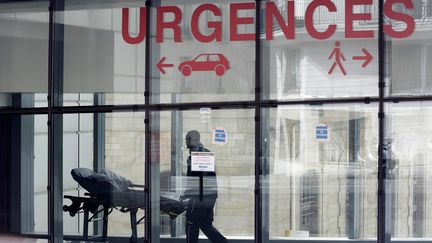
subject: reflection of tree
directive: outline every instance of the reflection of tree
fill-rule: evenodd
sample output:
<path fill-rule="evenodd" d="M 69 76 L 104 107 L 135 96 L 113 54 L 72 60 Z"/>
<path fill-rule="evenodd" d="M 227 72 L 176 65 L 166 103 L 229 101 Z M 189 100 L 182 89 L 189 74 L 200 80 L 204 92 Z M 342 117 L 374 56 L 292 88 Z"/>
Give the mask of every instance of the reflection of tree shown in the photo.
<path fill-rule="evenodd" d="M 408 9 L 404 7 L 404 6 L 400 4 L 396 5 L 397 12 L 401 12 L 413 17 L 418 22 L 422 23 L 426 23 L 431 21 L 432 9 L 432 5 L 429 0 L 412 0 L 414 7 L 413 9 Z"/>
<path fill-rule="evenodd" d="M 384 144 L 383 149 L 383 159 L 385 160 L 386 164 L 387 172 L 389 173 L 393 173 L 397 166 L 398 162 L 398 160 L 395 154 L 392 150 L 391 145 L 392 145 L 390 141 L 386 141 Z"/>
<path fill-rule="evenodd" d="M 287 15 L 287 10 L 286 12 L 287 6 L 287 1 L 276 0 L 275 3 L 279 10 L 282 16 L 286 19 Z"/>
<path fill-rule="evenodd" d="M 368 140 L 365 140 L 366 144 L 365 148 L 363 152 L 359 154 L 359 162 L 363 163 L 364 164 L 372 163 L 376 165 L 377 167 L 378 163 L 378 138 L 375 136 Z M 383 152 L 383 158 L 386 162 L 386 164 L 387 172 L 392 173 L 397 168 L 399 161 L 399 160 L 394 152 L 392 148 L 392 142 L 391 144 L 392 139 L 388 139 L 390 140 L 384 141 Z"/>
<path fill-rule="evenodd" d="M 347 127 L 346 122 L 339 122 L 337 123 L 333 123 L 329 126 L 329 130 L 331 130 L 331 138 L 324 148 L 327 154 L 323 161 L 341 162 L 346 161 L 346 153 L 348 149 L 349 144 L 348 140 Z"/>

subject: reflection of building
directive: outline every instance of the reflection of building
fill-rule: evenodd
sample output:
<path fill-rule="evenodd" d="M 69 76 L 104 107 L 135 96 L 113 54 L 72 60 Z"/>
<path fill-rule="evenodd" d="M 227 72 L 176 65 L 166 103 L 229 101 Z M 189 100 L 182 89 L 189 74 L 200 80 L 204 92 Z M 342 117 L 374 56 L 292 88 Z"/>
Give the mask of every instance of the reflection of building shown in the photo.
<path fill-rule="evenodd" d="M 285 191 L 289 189 L 291 197 L 290 201 L 294 206 L 290 206 L 291 221 L 290 230 L 307 231 L 310 236 L 327 236 L 332 237 L 345 235 L 351 238 L 368 237 L 374 234 L 373 227 L 369 228 L 375 212 L 371 209 L 375 207 L 364 202 L 368 200 L 374 200 L 376 187 L 376 158 L 371 150 L 377 136 L 365 136 L 371 133 L 370 129 L 376 126 L 376 120 L 371 115 L 376 108 L 371 107 L 370 111 L 362 107 L 353 108 L 343 107 L 328 107 L 324 106 L 319 108 L 297 107 L 293 109 L 280 109 L 277 116 L 285 125 L 278 129 L 279 139 L 275 139 L 275 154 L 280 157 L 274 161 L 274 180 L 286 181 Z M 316 141 L 315 125 L 319 123 L 324 123 L 328 125 L 331 135 L 331 140 L 324 142 Z M 270 203 L 283 204 L 283 200 L 273 200 L 270 195 Z M 275 198 L 285 190 L 274 190 Z M 270 232 L 276 235 L 281 234 L 280 230 Z M 278 224 L 279 215 L 274 219 L 274 223 Z M 287 157 L 286 151 L 293 155 Z"/>
<path fill-rule="evenodd" d="M 316 174 L 312 172 L 306 172 L 301 178 L 301 185 L 300 208 L 300 215 L 301 219 L 300 230 L 309 232 L 310 235 L 315 235 L 319 234 L 318 227 L 318 195 L 319 197 L 318 188 L 319 184 L 318 179 Z"/>
<path fill-rule="evenodd" d="M 319 146 L 319 160 L 324 162 L 323 166 L 330 166 L 329 161 L 344 161 L 346 165 L 352 161 L 360 166 L 360 174 L 344 175 L 344 173 L 352 173 L 350 167 L 345 166 L 338 178 L 342 175 L 342 182 L 338 182 L 339 188 L 348 187 L 345 191 L 347 197 L 329 204 L 330 205 L 346 204 L 346 208 L 341 212 L 342 206 L 334 207 L 333 211 L 346 215 L 346 219 L 339 219 L 336 224 L 332 224 L 333 230 L 319 232 L 323 234 L 345 234 L 349 237 L 372 237 L 376 232 L 366 220 L 376 214 L 370 211 L 372 205 L 364 204 L 374 197 L 370 190 L 376 190 L 375 184 L 376 166 L 377 156 L 372 154 L 374 150 L 369 148 L 365 150 L 362 146 L 371 146 L 377 143 L 371 139 L 365 140 L 364 125 L 369 123 L 368 127 L 376 129 L 377 121 L 368 119 L 357 123 L 353 120 L 342 122 L 338 125 L 333 123 L 334 128 L 342 126 L 342 135 L 334 137 L 335 141 Z M 332 42 L 315 45 L 314 41 L 287 45 L 282 34 L 280 41 L 276 40 L 270 47 L 270 51 L 274 52 L 276 57 L 270 67 L 274 67 L 275 71 L 270 72 L 279 83 L 274 86 L 274 91 L 279 99 L 287 99 L 299 97 L 332 97 L 342 95 L 350 88 L 359 95 L 372 96 L 377 90 L 377 70 L 372 69 L 366 70 L 348 64 L 349 76 L 339 76 L 329 79 L 326 73 L 328 66 L 326 59 L 328 54 L 321 51 L 323 46 L 331 46 Z M 389 43 L 391 59 L 392 74 L 390 94 L 404 95 L 413 93 L 428 94 L 428 64 L 428 38 L 415 42 L 411 41 L 429 32 L 430 21 L 429 14 L 430 3 L 426 1 L 414 1 L 415 9 L 403 11 L 410 14 L 416 20 L 417 31 L 410 39 Z M 404 181 L 405 175 L 412 179 L 408 179 L 407 183 L 400 183 L 389 192 L 389 207 L 394 209 L 388 212 L 393 215 L 389 221 L 394 235 L 401 237 L 405 236 L 422 237 L 427 233 L 423 231 L 425 223 L 426 212 L 424 210 L 423 186 L 425 182 L 419 174 L 419 170 L 415 169 L 413 173 L 401 174 L 391 179 L 397 181 Z M 292 136 L 289 128 L 282 127 L 279 131 L 281 135 L 280 144 L 291 144 L 291 146 L 283 148 L 276 145 L 277 153 L 288 153 L 297 147 L 292 145 L 298 143 Z M 377 47 L 377 40 L 363 41 L 358 42 L 354 41 L 342 42 L 344 52 L 349 53 L 356 52 L 355 47 L 364 46 L 374 51 Z M 375 4 L 360 11 L 372 12 L 372 21 L 364 23 L 360 22 L 358 28 L 376 28 L 378 23 L 376 19 L 379 7 Z M 320 14 L 316 23 L 327 24 L 325 14 Z M 350 188 L 357 185 L 363 185 L 362 190 L 352 192 Z M 335 84 L 332 86 L 322 86 L 324 78 Z M 324 183 L 319 188 L 323 188 L 332 179 L 324 177 Z M 321 197 L 331 197 L 331 193 L 323 190 Z M 342 16 L 335 21 L 343 25 L 345 17 Z M 293 157 L 284 160 L 299 163 Z M 330 221 L 322 221 L 317 225 L 327 225 Z M 299 25 L 297 33 L 302 34 L 302 26 Z M 365 178 L 358 181 L 354 178 L 359 176 Z M 321 210 L 328 209 L 327 205 L 322 205 Z M 401 5 L 397 7 L 401 12 L 404 8 Z M 285 169 L 283 159 L 280 166 Z M 335 1 L 339 7 L 342 2 Z M 406 162 L 409 169 L 410 159 Z M 400 208 L 408 208 L 407 212 Z M 279 115 L 280 119 L 286 120 Z M 366 196 L 367 191 L 370 195 Z"/>
<path fill-rule="evenodd" d="M 0 177 L 5 182 L 4 197 L 14 201 L 1 201 L 0 213 L 7 215 L 0 225 L 0 232 L 48 235 L 50 219 L 47 214 L 55 211 L 47 202 L 63 203 L 61 197 L 51 198 L 47 186 L 49 179 L 58 178 L 64 194 L 83 195 L 84 191 L 70 177 L 69 172 L 73 167 L 105 168 L 113 170 L 139 184 L 151 181 L 151 213 L 152 237 L 166 239 L 184 236 L 185 219 L 181 215 L 175 222 L 159 212 L 157 198 L 160 191 L 183 192 L 183 177 L 187 152 L 184 145 L 184 134 L 191 129 L 200 130 L 204 144 L 216 153 L 219 190 L 215 213 L 215 225 L 227 237 L 251 239 L 260 229 L 254 220 L 261 211 L 262 227 L 270 239 L 288 240 L 298 237 L 303 238 L 372 239 L 377 237 L 378 203 L 385 204 L 386 232 L 396 239 L 431 237 L 430 183 L 431 109 L 430 96 L 432 81 L 430 67 L 432 59 L 431 50 L 432 3 L 426 0 L 412 0 L 415 9 L 409 10 L 399 3 L 394 10 L 413 16 L 417 31 L 407 39 L 387 41 L 385 53 L 386 85 L 379 87 L 378 5 L 355 6 L 356 13 L 371 13 L 372 20 L 354 22 L 355 30 L 374 29 L 374 39 L 344 39 L 345 1 L 332 0 L 339 11 L 331 12 L 319 7 L 313 18 L 318 31 L 333 23 L 337 24 L 337 32 L 327 40 L 313 40 L 305 29 L 304 13 L 310 1 L 295 1 L 296 39 L 287 41 L 275 20 L 273 25 L 274 40 L 268 41 L 261 35 L 261 60 L 255 61 L 255 41 L 230 42 L 229 0 L 216 2 L 223 15 L 219 18 L 208 12 L 201 17 L 199 26 L 204 34 L 212 34 L 207 22 L 221 20 L 223 29 L 222 42 L 203 44 L 194 39 L 189 21 L 200 1 L 161 1 L 161 5 L 180 6 L 185 21 L 181 22 L 183 43 L 173 43 L 171 29 L 165 30 L 166 42 L 156 43 L 152 34 L 150 43 L 126 44 L 122 36 L 121 8 L 130 7 L 130 35 L 137 35 L 139 7 L 143 6 L 143 1 L 108 1 L 66 2 L 66 10 L 58 25 L 64 24 L 64 50 L 53 64 L 60 77 L 56 77 L 61 99 L 51 93 L 50 98 L 56 99 L 57 106 L 48 105 L 47 95 L 48 65 L 47 59 L 49 30 L 48 5 L 32 3 L 3 5 L 0 15 L 0 106 L 5 107 L 0 116 L 1 130 L 0 158 L 7 163 L 1 164 Z M 202 53 L 224 53 L 232 68 L 221 76 L 208 72 L 196 72 L 187 78 L 179 72 L 177 65 Z M 380 110 L 385 113 L 384 134 L 387 177 L 385 183 L 386 201 L 378 201 L 378 181 Z M 129 234 L 129 216 L 116 211 L 110 217 L 109 234 L 124 236 Z M 332 75 L 328 74 L 331 63 L 328 58 L 337 41 L 341 42 L 340 50 L 348 57 L 342 62 L 347 71 L 345 76 L 337 68 Z M 60 232 L 65 235 L 81 233 L 82 215 L 74 217 L 57 212 L 65 229 Z M 223 127 L 229 132 L 229 143 L 224 146 L 212 144 L 213 127 Z M 362 55 L 362 47 L 373 55 L 373 61 L 363 68 L 362 61 L 353 60 L 354 56 Z M 153 67 L 163 57 L 173 66 L 164 76 Z M 316 124 L 325 124 L 329 130 L 328 142 L 317 139 Z M 53 132 L 47 124 L 56 124 L 57 113 L 63 114 L 61 126 Z M 255 25 L 239 25 L 238 33 L 253 33 Z M 255 17 L 255 10 L 243 10 L 240 17 Z M 57 164 L 63 165 L 57 171 L 48 173 L 48 166 Z M 285 9 L 287 1 L 274 1 L 281 10 Z M 255 103 L 258 93 L 270 101 Z M 101 228 L 96 221 L 91 230 L 95 235 Z M 258 72 L 263 88 L 255 89 Z M 55 144 L 49 142 L 53 134 L 61 137 Z M 403 28 L 403 22 L 391 21 L 395 28 Z M 260 187 L 255 189 L 255 178 L 260 178 Z M 210 106 L 216 109 L 199 110 L 200 106 Z M 254 197 L 259 188 L 262 194 L 259 200 Z M 381 89 L 386 100 L 377 98 Z M 140 225 L 139 232 L 143 235 L 145 225 Z M 147 53 L 146 44 L 150 45 L 151 54 Z M 382 111 L 379 107 L 380 102 L 385 104 Z"/>

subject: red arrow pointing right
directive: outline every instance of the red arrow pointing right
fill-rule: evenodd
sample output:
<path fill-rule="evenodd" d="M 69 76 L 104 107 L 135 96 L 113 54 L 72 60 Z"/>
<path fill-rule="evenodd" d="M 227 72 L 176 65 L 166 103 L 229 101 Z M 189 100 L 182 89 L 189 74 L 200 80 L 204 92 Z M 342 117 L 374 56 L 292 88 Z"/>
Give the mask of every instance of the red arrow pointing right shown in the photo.
<path fill-rule="evenodd" d="M 164 69 L 166 67 L 171 67 L 175 66 L 172 64 L 166 64 L 162 63 L 166 60 L 166 57 L 162 57 L 160 61 L 158 62 L 156 66 L 158 69 L 162 74 L 166 74 L 166 73 Z"/>
<path fill-rule="evenodd" d="M 362 63 L 362 68 L 364 68 L 373 60 L 373 56 L 364 48 L 362 48 L 362 52 L 366 55 L 362 56 L 353 56 L 352 60 L 365 60 L 363 64 Z"/>

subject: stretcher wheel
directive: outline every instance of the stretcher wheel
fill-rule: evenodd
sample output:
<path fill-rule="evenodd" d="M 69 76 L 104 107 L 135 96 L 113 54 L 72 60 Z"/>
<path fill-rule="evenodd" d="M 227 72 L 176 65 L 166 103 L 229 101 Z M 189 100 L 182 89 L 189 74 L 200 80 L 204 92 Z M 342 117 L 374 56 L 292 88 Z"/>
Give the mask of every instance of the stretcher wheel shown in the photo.
<path fill-rule="evenodd" d="M 63 207 L 63 211 L 65 212 L 69 211 L 69 206 L 65 205 Z"/>

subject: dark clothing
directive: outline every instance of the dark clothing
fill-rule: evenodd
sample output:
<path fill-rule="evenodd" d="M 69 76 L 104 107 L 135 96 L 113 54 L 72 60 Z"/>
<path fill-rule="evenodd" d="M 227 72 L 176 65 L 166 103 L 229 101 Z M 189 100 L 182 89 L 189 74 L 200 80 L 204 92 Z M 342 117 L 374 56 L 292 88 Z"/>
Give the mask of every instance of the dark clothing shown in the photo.
<path fill-rule="evenodd" d="M 191 171 L 191 155 L 188 156 L 187 163 L 187 176 L 199 178 L 201 174 L 203 177 L 203 196 L 201 201 L 198 192 L 199 185 L 188 185 L 191 196 L 190 195 L 186 214 L 187 224 L 186 229 L 187 243 L 198 243 L 199 229 L 206 235 L 211 242 L 220 243 L 224 243 L 228 241 L 217 229 L 213 227 L 212 223 L 214 219 L 213 216 L 213 209 L 215 205 L 218 194 L 216 176 L 216 172 L 197 172 Z M 190 148 L 190 152 L 211 152 L 201 144 Z M 194 183 L 199 183 L 199 179 L 191 181 Z"/>
<path fill-rule="evenodd" d="M 187 207 L 186 217 L 189 223 L 190 222 L 200 224 L 206 223 L 211 225 L 214 219 L 213 210 L 216 200 L 216 198 L 212 198 L 204 197 L 202 201 L 198 197 L 194 197 L 189 199 Z"/>
<path fill-rule="evenodd" d="M 198 199 L 189 201 L 186 218 L 187 218 L 186 232 L 187 236 L 187 243 L 198 243 L 199 229 L 204 233 L 211 242 L 218 243 L 223 243 L 228 242 L 226 238 L 212 225 L 213 219 L 213 209 L 217 198 L 204 198 L 202 202 Z"/>
<path fill-rule="evenodd" d="M 220 233 L 212 224 L 199 225 L 195 224 L 187 224 L 187 243 L 197 243 L 198 241 L 199 233 L 199 229 L 201 229 L 211 242 L 218 242 L 223 243 L 228 242 L 226 238 L 222 235 Z"/>

